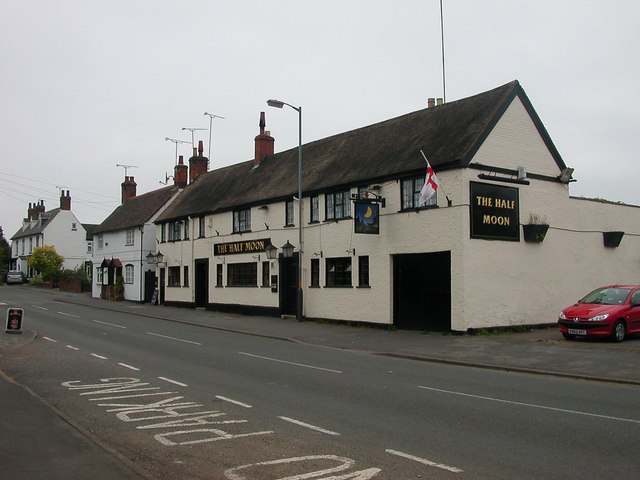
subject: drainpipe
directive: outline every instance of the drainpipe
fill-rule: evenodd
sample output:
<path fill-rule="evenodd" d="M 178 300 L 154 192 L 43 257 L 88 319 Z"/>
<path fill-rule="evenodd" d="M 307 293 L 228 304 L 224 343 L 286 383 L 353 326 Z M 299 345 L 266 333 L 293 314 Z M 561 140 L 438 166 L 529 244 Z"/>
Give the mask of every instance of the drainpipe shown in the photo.
<path fill-rule="evenodd" d="M 144 275 L 143 268 L 143 243 L 144 229 L 144 225 L 140 226 L 142 227 L 139 227 L 141 235 L 140 244 L 140 283 L 140 290 L 139 303 L 143 303 L 144 302 L 143 291 L 143 273 Z"/>

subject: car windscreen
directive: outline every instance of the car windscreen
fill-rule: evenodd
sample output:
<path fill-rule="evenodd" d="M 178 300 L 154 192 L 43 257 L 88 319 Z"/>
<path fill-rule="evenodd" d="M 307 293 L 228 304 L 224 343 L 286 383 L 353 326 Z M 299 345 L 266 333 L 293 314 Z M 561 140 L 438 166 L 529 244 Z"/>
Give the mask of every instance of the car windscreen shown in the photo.
<path fill-rule="evenodd" d="M 582 299 L 579 303 L 600 304 L 612 305 L 623 304 L 627 298 L 631 290 L 627 288 L 604 288 L 602 289 L 598 289 L 592 292 Z"/>

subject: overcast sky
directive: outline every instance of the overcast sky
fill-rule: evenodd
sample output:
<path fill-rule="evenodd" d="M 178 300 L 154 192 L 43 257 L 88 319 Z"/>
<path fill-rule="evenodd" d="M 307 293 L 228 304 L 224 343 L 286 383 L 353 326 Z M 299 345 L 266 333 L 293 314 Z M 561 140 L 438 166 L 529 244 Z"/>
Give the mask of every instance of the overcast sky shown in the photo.
<path fill-rule="evenodd" d="M 164 137 L 188 141 L 177 149 L 188 159 L 191 152 L 191 133 L 181 128 L 209 128 L 205 111 L 226 118 L 213 120 L 212 169 L 252 159 L 260 111 L 266 111 L 267 128 L 276 139 L 276 152 L 297 146 L 298 122 L 296 111 L 268 108 L 265 101 L 273 97 L 303 107 L 303 143 L 391 118 L 426 107 L 427 97 L 443 97 L 439 0 L 325 0 L 321 2 L 300 0 L 60 1 L 4 0 L 0 25 L 0 159 L 0 225 L 8 239 L 19 229 L 29 203 L 44 199 L 47 210 L 59 207 L 59 189 L 70 190 L 73 211 L 82 223 L 100 223 L 119 203 L 124 170 L 115 164 L 136 165 L 127 172 L 136 178 L 139 194 L 158 188 L 175 164 L 176 145 Z M 640 137 L 640 3 L 635 0 L 535 0 L 444 0 L 444 22 L 447 102 L 485 91 L 519 79 L 566 164 L 575 169 L 571 194 L 640 205 L 637 141 Z M 208 130 L 201 130 L 194 135 L 208 150 Z"/>

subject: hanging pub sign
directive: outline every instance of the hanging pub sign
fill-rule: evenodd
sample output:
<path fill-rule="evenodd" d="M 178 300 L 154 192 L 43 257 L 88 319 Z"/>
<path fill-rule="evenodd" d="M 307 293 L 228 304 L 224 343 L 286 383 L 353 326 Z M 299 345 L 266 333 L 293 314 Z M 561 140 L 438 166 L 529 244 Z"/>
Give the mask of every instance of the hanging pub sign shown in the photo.
<path fill-rule="evenodd" d="M 360 201 L 355 201 L 354 204 L 355 215 L 354 222 L 354 232 L 358 234 L 379 234 L 379 203 Z"/>
<path fill-rule="evenodd" d="M 236 242 L 218 243 L 213 245 L 213 252 L 214 256 L 223 255 L 228 255 L 248 253 L 265 252 L 265 248 L 271 244 L 271 238 L 266 239 L 261 239 L 241 241 Z"/>
<path fill-rule="evenodd" d="M 520 241 L 519 217 L 519 192 L 517 188 L 474 182 L 470 182 L 470 220 L 471 224 L 470 233 L 471 238 L 511 241 Z"/>

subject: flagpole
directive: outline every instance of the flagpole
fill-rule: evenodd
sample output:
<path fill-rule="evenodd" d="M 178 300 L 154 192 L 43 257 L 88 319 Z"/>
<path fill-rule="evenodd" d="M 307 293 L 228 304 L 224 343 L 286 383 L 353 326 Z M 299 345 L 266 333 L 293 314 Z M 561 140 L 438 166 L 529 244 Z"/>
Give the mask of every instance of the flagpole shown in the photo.
<path fill-rule="evenodd" d="M 439 184 L 438 188 L 442 189 L 443 192 L 447 201 L 447 205 L 451 207 L 452 203 L 445 190 L 442 186 L 443 185 Z M 427 164 L 428 167 L 429 165 L 429 163 L 427 158 L 422 149 L 420 151 L 424 159 Z"/>

